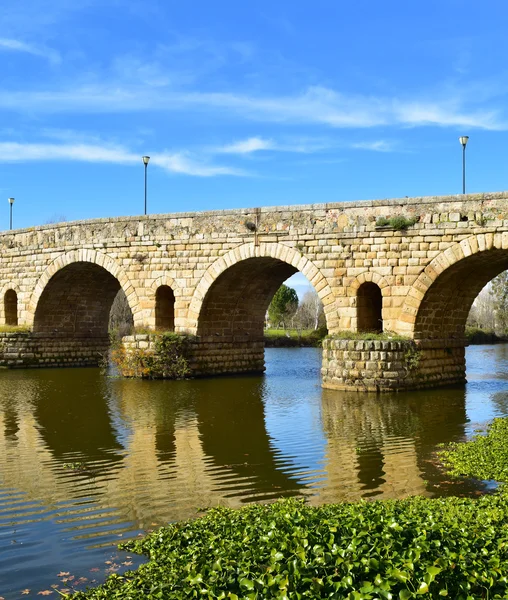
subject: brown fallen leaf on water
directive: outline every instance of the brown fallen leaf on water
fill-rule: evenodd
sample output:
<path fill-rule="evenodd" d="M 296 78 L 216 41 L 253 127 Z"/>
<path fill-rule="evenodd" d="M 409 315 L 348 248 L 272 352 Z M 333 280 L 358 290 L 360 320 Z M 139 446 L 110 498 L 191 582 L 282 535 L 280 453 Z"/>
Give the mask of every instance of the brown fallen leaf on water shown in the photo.
<path fill-rule="evenodd" d="M 106 562 L 105 560 L 105 564 L 111 565 L 112 563 L 112 561 L 111 560 L 107 560 Z"/>
<path fill-rule="evenodd" d="M 131 561 L 124 561 L 122 564 L 126 566 L 130 566 L 134 563 Z"/>
<path fill-rule="evenodd" d="M 70 574 L 70 572 L 65 572 L 61 571 L 61 572 L 57 574 L 57 577 L 62 577 L 69 576 Z"/>
<path fill-rule="evenodd" d="M 99 572 L 100 570 L 99 568 L 95 567 L 96 568 L 92 568 L 91 567 L 90 572 Z"/>
<path fill-rule="evenodd" d="M 53 593 L 53 591 L 49 590 L 42 590 L 44 591 L 39 591 L 38 594 L 39 595 L 47 596 Z"/>
<path fill-rule="evenodd" d="M 31 590 L 29 589 L 26 589 L 22 590 L 21 594 L 23 595 L 27 595 L 29 594 Z"/>

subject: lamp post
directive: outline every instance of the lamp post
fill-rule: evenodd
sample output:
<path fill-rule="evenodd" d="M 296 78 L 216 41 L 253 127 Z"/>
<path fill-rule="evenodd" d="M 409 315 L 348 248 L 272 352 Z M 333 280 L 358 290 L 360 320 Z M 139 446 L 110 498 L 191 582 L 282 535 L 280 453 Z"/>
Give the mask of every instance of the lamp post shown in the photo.
<path fill-rule="evenodd" d="M 462 136 L 458 137 L 463 149 L 462 172 L 462 181 L 463 179 L 462 193 L 465 194 L 466 192 L 466 182 L 465 178 L 466 168 L 466 163 L 465 156 L 466 146 L 468 142 L 469 138 L 469 136 Z"/>
<path fill-rule="evenodd" d="M 12 230 L 12 218 L 13 210 L 14 198 L 10 197 L 8 200 L 10 207 L 10 230 Z"/>
<path fill-rule="evenodd" d="M 143 156 L 142 158 L 144 165 L 145 169 L 144 170 L 144 213 L 146 216 L 147 212 L 147 168 L 150 158 L 149 156 Z"/>

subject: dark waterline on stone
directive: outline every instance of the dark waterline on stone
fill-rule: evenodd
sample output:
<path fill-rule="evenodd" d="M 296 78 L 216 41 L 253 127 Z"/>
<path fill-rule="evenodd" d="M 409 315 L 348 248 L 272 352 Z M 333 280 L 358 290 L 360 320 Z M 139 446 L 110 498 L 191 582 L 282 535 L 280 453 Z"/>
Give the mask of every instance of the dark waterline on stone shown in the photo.
<path fill-rule="evenodd" d="M 142 559 L 116 551 L 115 544 L 173 520 L 193 517 L 201 507 L 223 504 L 236 507 L 251 501 L 267 502 L 282 496 L 302 496 L 312 503 L 403 497 L 409 495 L 477 494 L 485 488 L 479 483 L 450 481 L 435 464 L 436 444 L 463 439 L 495 417 L 508 415 L 508 345 L 470 347 L 467 352 L 468 383 L 465 387 L 377 396 L 328 391 L 320 388 L 320 350 L 312 348 L 267 349 L 267 375 L 172 382 L 123 380 L 104 376 L 96 369 L 0 371 L 0 595 L 8 599 L 32 597 L 58 583 L 58 589 L 82 589 L 109 574 L 136 567 Z"/>

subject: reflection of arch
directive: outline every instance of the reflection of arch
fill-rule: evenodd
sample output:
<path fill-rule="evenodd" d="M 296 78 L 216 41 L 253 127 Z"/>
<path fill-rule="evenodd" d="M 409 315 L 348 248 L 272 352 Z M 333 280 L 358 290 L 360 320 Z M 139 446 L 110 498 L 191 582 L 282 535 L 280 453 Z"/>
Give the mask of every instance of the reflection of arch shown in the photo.
<path fill-rule="evenodd" d="M 477 234 L 452 245 L 434 258 L 418 277 L 410 289 L 402 308 L 397 326 L 398 331 L 406 333 L 418 339 L 437 338 L 463 338 L 466 320 L 473 302 L 483 287 L 493 278 L 508 268 L 508 234 Z"/>
<path fill-rule="evenodd" d="M 223 315 L 228 309 L 233 310 L 232 319 L 238 323 L 242 320 L 246 324 L 246 318 L 255 317 L 257 321 L 261 312 L 263 320 L 267 306 L 274 294 L 283 281 L 298 271 L 305 275 L 316 291 L 324 306 L 325 317 L 329 329 L 333 328 L 336 309 L 333 293 L 326 279 L 321 272 L 313 263 L 294 248 L 278 243 L 262 243 L 258 246 L 248 243 L 231 250 L 218 259 L 209 267 L 196 288 L 190 304 L 188 327 L 190 332 L 197 333 L 198 327 L 202 328 L 202 318 L 206 302 L 208 306 L 208 317 L 213 318 L 213 312 L 218 310 L 218 306 L 213 306 L 212 295 L 220 291 L 221 300 L 226 301 L 229 309 L 224 308 Z M 245 312 L 246 300 L 252 310 Z"/>
<path fill-rule="evenodd" d="M 39 279 L 35 287 L 29 302 L 29 313 L 28 320 L 34 321 L 36 311 L 39 305 L 40 300 L 51 279 L 65 268 L 78 263 L 86 263 L 95 265 L 100 268 L 114 278 L 119 284 L 117 290 L 121 287 L 124 291 L 129 305 L 134 316 L 140 310 L 138 298 L 136 292 L 124 270 L 112 259 L 106 255 L 90 249 L 80 249 L 63 254 L 53 261 L 46 269 Z"/>

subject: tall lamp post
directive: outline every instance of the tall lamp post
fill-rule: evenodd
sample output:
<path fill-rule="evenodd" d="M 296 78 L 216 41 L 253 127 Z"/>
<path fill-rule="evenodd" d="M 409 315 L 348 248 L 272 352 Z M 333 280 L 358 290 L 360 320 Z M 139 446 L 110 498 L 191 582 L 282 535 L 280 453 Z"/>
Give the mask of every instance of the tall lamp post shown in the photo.
<path fill-rule="evenodd" d="M 144 170 L 144 213 L 146 216 L 147 212 L 147 168 L 150 158 L 149 156 L 143 156 L 142 158 L 144 165 L 145 169 Z"/>
<path fill-rule="evenodd" d="M 466 146 L 468 142 L 469 138 L 469 136 L 463 136 L 459 137 L 459 139 L 463 149 L 462 172 L 462 193 L 465 194 L 466 192 L 466 178 L 465 180 L 466 174 L 465 176 L 466 170 L 466 161 L 465 156 L 466 150 Z"/>
<path fill-rule="evenodd" d="M 14 198 L 10 197 L 8 200 L 10 207 L 10 230 L 12 230 L 12 218 L 13 210 Z"/>

